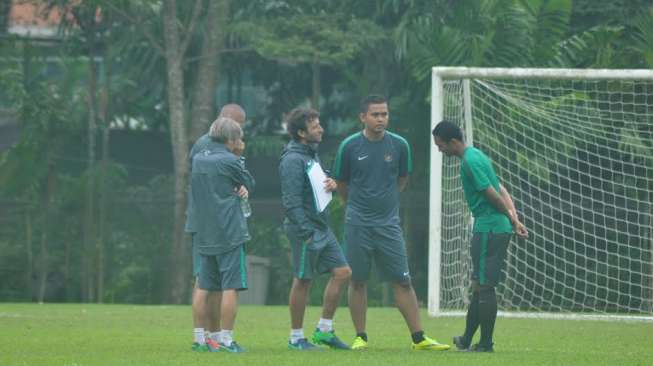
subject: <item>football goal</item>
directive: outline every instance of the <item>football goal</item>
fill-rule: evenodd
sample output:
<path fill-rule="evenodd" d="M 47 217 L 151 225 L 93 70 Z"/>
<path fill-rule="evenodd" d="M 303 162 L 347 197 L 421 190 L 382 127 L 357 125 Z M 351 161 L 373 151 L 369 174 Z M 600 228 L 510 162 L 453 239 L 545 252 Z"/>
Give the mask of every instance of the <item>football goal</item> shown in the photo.
<path fill-rule="evenodd" d="M 515 201 L 520 218 L 529 230 L 530 237 L 526 240 L 514 238 L 510 246 L 504 281 L 497 289 L 500 316 L 587 317 L 607 319 L 653 320 L 653 70 L 541 69 L 434 67 L 432 72 L 431 130 L 440 120 L 446 119 L 459 124 L 464 131 L 467 144 L 477 146 L 491 158 L 498 176 Z M 428 312 L 433 316 L 462 314 L 467 306 L 471 267 L 469 249 L 473 219 L 463 197 L 458 158 L 444 156 L 431 143 Z"/>

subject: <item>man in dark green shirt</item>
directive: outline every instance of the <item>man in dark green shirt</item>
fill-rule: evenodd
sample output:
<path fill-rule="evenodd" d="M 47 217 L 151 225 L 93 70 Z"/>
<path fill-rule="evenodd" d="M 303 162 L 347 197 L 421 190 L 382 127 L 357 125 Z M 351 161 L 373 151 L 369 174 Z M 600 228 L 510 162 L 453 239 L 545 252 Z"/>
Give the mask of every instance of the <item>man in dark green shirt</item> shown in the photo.
<path fill-rule="evenodd" d="M 472 298 L 467 312 L 465 333 L 461 336 L 454 337 L 454 342 L 459 350 L 468 350 L 480 352 L 493 352 L 493 334 L 497 311 L 495 287 L 501 280 L 502 270 L 504 268 L 508 245 L 513 232 L 524 239 L 529 235 L 524 225 L 519 221 L 511 196 L 499 180 L 489 158 L 479 149 L 465 145 L 461 129 L 451 121 L 442 121 L 432 131 L 434 142 L 441 152 L 449 156 L 458 156 L 461 160 L 460 174 L 465 198 L 474 218 L 473 235 L 471 246 L 471 253 L 473 270 L 472 277 Z M 479 342 L 470 348 L 471 342 L 480 324 L 481 338 Z"/>
<path fill-rule="evenodd" d="M 341 144 L 336 155 L 334 174 L 341 196 L 346 200 L 345 221 L 345 238 L 347 259 L 352 269 L 352 278 L 349 289 L 349 306 L 356 333 L 351 349 L 362 350 L 368 348 L 368 339 L 366 331 L 367 288 L 372 262 L 376 264 L 381 279 L 392 283 L 397 306 L 404 318 L 411 334 L 413 350 L 448 350 L 450 346 L 436 341 L 425 335 L 422 327 L 417 299 L 411 280 L 405 244 L 399 218 L 399 194 L 405 187 L 412 169 L 412 158 L 410 146 L 404 138 L 386 130 L 389 120 L 388 104 L 385 98 L 377 95 L 370 95 L 361 101 L 359 118 L 364 129 L 346 138 Z"/>

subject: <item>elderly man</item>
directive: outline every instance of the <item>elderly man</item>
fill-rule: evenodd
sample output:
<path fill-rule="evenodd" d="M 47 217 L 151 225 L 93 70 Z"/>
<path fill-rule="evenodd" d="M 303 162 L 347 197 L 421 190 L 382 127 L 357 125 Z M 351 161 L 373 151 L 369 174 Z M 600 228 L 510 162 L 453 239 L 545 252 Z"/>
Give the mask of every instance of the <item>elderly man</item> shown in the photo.
<path fill-rule="evenodd" d="M 213 339 L 204 337 L 204 328 L 195 329 L 195 341 L 192 348 L 197 351 L 212 351 L 223 350 L 231 352 L 243 352 L 242 348 L 233 340 L 233 330 L 236 314 L 238 291 L 247 289 L 247 281 L 245 261 L 245 244 L 250 238 L 247 228 L 247 221 L 241 209 L 241 200 L 246 198 L 254 185 L 254 181 L 250 173 L 246 170 L 242 161 L 235 153 L 242 144 L 242 130 L 239 124 L 232 119 L 221 117 L 212 124 L 209 134 L 212 142 L 194 155 L 192 162 L 191 191 L 193 204 L 190 213 L 195 219 L 193 245 L 199 256 L 199 272 L 197 278 L 197 287 L 199 291 L 208 291 L 221 293 L 220 310 L 220 322 L 222 328 Z M 204 300 L 193 304 L 199 314 L 207 314 L 208 303 Z M 212 341 L 218 341 L 215 346 Z"/>

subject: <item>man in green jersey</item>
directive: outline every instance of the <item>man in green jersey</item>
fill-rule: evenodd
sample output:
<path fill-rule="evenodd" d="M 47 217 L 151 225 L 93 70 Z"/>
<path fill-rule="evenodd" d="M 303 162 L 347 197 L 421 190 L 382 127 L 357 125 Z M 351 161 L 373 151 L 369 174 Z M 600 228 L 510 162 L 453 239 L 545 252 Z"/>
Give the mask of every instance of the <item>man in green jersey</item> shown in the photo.
<path fill-rule="evenodd" d="M 441 152 L 449 156 L 457 156 L 462 160 L 460 173 L 465 198 L 474 218 L 473 235 L 471 243 L 471 253 L 473 270 L 472 277 L 472 296 L 466 318 L 466 328 L 463 335 L 455 337 L 453 341 L 458 349 L 480 352 L 493 352 L 493 334 L 497 311 L 495 287 L 501 280 L 502 270 L 504 268 L 508 245 L 513 233 L 523 238 L 528 238 L 528 231 L 518 218 L 511 196 L 499 180 L 489 158 L 479 149 L 465 145 L 461 129 L 455 124 L 449 121 L 441 121 L 432 131 L 434 142 Z M 480 324 L 481 337 L 478 343 L 470 347 L 474 335 Z"/>

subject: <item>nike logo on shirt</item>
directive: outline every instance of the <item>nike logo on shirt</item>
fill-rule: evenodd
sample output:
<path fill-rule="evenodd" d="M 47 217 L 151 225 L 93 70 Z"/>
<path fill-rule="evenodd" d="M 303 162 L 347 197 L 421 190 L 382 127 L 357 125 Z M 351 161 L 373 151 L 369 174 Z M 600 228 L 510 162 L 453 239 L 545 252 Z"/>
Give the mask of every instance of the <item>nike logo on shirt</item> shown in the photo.
<path fill-rule="evenodd" d="M 360 161 L 365 159 L 369 156 L 367 155 L 363 156 L 359 156 L 358 158 L 358 161 Z"/>

